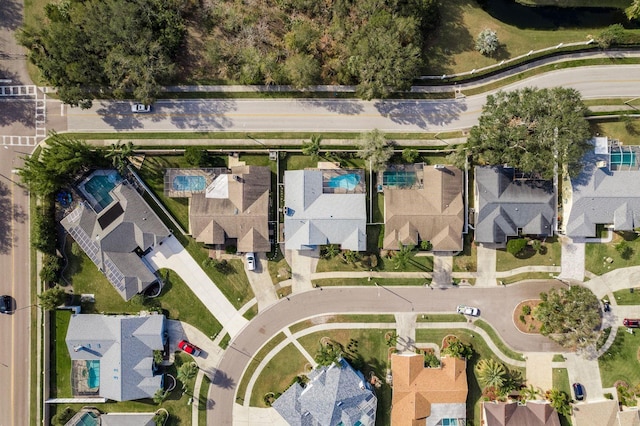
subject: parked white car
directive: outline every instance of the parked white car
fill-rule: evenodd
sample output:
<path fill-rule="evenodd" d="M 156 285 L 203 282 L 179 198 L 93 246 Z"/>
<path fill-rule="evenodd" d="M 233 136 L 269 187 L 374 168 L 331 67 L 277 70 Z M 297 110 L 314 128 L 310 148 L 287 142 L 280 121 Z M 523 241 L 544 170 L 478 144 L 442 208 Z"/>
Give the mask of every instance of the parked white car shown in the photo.
<path fill-rule="evenodd" d="M 466 315 L 473 316 L 475 317 L 479 316 L 480 312 L 478 308 L 469 306 L 462 305 L 458 305 L 456 311 L 461 314 Z"/>
<path fill-rule="evenodd" d="M 246 253 L 245 257 L 247 268 L 247 270 L 252 271 L 256 270 L 255 269 L 255 254 L 251 252 L 247 253 Z"/>
<path fill-rule="evenodd" d="M 137 113 L 147 113 L 151 111 L 151 107 L 152 106 L 139 103 L 134 103 L 131 107 L 132 112 Z"/>

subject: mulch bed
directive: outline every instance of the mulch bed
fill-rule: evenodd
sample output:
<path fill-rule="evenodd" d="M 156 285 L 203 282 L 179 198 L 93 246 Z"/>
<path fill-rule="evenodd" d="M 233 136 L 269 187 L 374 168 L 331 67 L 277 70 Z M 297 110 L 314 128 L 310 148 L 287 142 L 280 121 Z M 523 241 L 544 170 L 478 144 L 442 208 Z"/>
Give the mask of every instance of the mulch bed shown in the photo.
<path fill-rule="evenodd" d="M 513 314 L 513 322 L 520 331 L 524 333 L 535 334 L 539 334 L 542 323 L 534 318 L 533 314 L 537 306 L 541 303 L 541 299 L 533 299 L 531 300 L 524 301 L 518 304 Z M 523 312 L 523 307 L 528 305 L 530 309 L 530 313 L 526 316 Z M 524 322 L 521 320 L 524 319 Z"/>

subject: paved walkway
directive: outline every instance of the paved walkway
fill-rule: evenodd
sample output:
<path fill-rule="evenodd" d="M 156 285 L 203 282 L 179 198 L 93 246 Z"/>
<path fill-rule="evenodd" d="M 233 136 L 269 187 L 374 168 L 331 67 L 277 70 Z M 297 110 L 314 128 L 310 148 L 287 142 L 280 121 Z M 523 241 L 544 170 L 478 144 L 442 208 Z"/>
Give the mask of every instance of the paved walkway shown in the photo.
<path fill-rule="evenodd" d="M 219 289 L 173 235 L 164 241 L 162 245 L 156 246 L 153 251 L 145 256 L 155 269 L 167 268 L 176 272 L 203 303 L 211 313 L 223 326 L 229 334 L 233 337 L 249 322 L 240 314 Z"/>
<path fill-rule="evenodd" d="M 560 236 L 561 248 L 561 273 L 558 277 L 561 279 L 583 281 L 585 273 L 585 243 L 581 242 L 574 242 L 570 237 Z"/>
<path fill-rule="evenodd" d="M 258 310 L 260 311 L 279 300 L 268 269 L 268 262 L 264 254 L 265 253 L 256 253 L 256 269 L 253 271 L 246 270 L 246 274 L 256 298 L 258 305 Z"/>
<path fill-rule="evenodd" d="M 492 245 L 480 244 L 477 247 L 477 276 L 475 286 L 480 287 L 494 287 L 497 285 L 496 276 L 496 259 L 497 255 L 495 249 Z"/>
<path fill-rule="evenodd" d="M 399 352 L 408 351 L 414 351 L 415 349 L 416 338 L 415 327 L 417 315 L 409 313 L 403 313 L 399 314 L 395 314 L 396 324 L 396 331 L 397 337 L 396 348 Z"/>
<path fill-rule="evenodd" d="M 450 286 L 452 282 L 452 278 L 453 256 L 449 255 L 441 255 L 434 252 L 433 258 L 433 262 L 432 285 L 440 287 Z"/>

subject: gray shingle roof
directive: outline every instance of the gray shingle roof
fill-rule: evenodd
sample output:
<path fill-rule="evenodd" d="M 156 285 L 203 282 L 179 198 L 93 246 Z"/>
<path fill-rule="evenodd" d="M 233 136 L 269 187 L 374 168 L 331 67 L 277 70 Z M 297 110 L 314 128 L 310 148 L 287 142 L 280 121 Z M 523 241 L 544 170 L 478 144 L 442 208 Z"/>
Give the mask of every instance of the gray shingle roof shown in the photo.
<path fill-rule="evenodd" d="M 121 205 L 123 213 L 107 223 L 103 229 L 98 220 L 111 209 L 105 209 L 96 214 L 87 203 L 81 203 L 60 222 L 96 265 L 106 276 L 122 297 L 126 300 L 143 291 L 156 280 L 153 273 L 134 251 L 139 248 L 144 252 L 154 246 L 170 235 L 170 231 L 135 189 L 125 181 L 111 191 L 112 198 Z"/>
<path fill-rule="evenodd" d="M 533 235 L 548 236 L 553 235 L 555 228 L 556 206 L 556 195 L 551 181 L 526 179 L 514 179 L 515 172 L 513 168 L 497 167 L 475 167 L 476 192 L 477 200 L 476 207 L 475 238 L 478 243 L 503 243 L 511 236 L 517 236 L 520 228 L 523 235 Z"/>
<path fill-rule="evenodd" d="M 309 374 L 310 381 L 304 389 L 297 383 L 293 385 L 274 402 L 273 406 L 278 412 L 290 425 L 329 426 L 343 425 L 348 426 L 357 424 L 365 426 L 375 424 L 375 420 L 377 400 L 375 394 L 360 372 L 355 371 L 346 361 L 342 360 L 339 366 L 320 367 Z"/>
<path fill-rule="evenodd" d="M 565 234 L 571 237 L 596 237 L 596 224 L 612 224 L 615 230 L 622 231 L 630 231 L 640 226 L 640 171 L 613 171 L 607 166 L 598 168 L 597 163 L 601 161 L 607 164 L 609 159 L 607 155 L 591 153 L 584 158 L 584 168 L 580 175 L 572 180 L 572 200 L 566 225 Z"/>
<path fill-rule="evenodd" d="M 88 314 L 79 314 L 71 317 L 66 337 L 66 344 L 72 360 L 100 360 L 100 396 L 117 401 L 124 401 L 152 397 L 162 384 L 162 375 L 153 375 L 153 351 L 163 349 L 164 343 L 165 317 L 161 315 L 137 316 L 112 316 Z"/>
<path fill-rule="evenodd" d="M 285 205 L 289 214 L 285 214 L 285 248 L 298 250 L 326 244 L 340 244 L 341 248 L 357 251 L 366 251 L 366 194 L 362 192 L 323 192 L 323 170 L 297 170 L 285 172 Z M 361 173 L 359 171 L 348 171 L 354 173 Z"/>

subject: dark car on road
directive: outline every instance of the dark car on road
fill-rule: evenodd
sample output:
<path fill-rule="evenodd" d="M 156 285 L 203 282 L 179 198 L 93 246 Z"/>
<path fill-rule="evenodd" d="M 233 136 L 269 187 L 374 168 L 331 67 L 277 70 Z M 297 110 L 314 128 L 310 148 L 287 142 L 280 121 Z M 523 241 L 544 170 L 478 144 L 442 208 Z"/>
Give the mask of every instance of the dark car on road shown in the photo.
<path fill-rule="evenodd" d="M 4 314 L 8 314 L 12 312 L 12 299 L 10 296 L 6 295 L 2 295 L 1 297 L 0 295 L 0 313 Z"/>
<path fill-rule="evenodd" d="M 189 354 L 198 357 L 201 353 L 201 349 L 193 344 L 184 340 L 181 340 L 178 345 L 179 348 Z"/>
<path fill-rule="evenodd" d="M 585 397 L 585 393 L 584 388 L 580 383 L 574 383 L 572 386 L 574 391 L 575 399 L 578 401 L 583 401 Z"/>
<path fill-rule="evenodd" d="M 640 327 L 640 319 L 631 319 L 625 318 L 623 321 L 623 325 L 626 327 L 632 328 L 636 328 Z"/>

